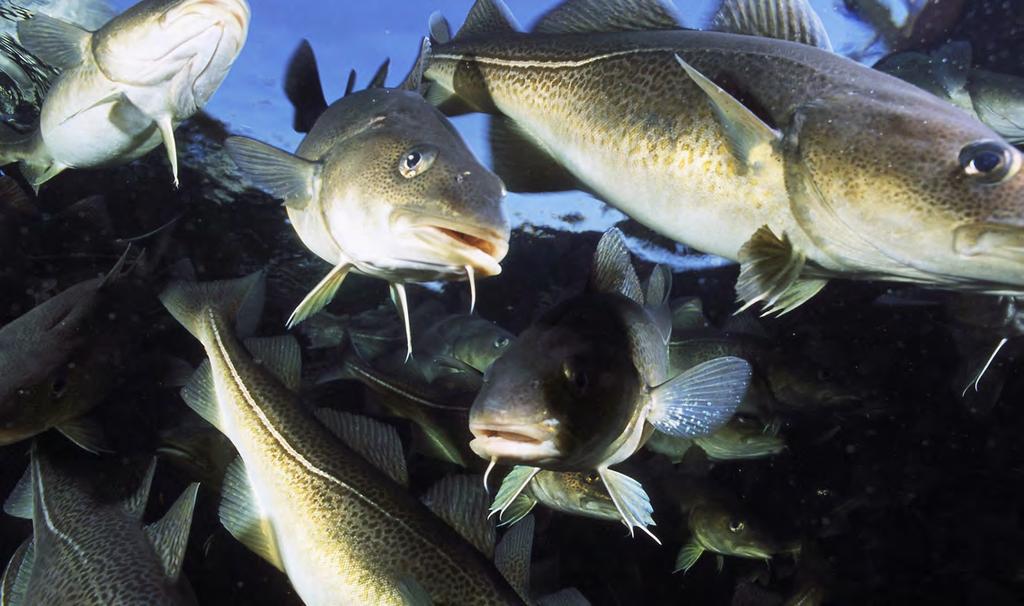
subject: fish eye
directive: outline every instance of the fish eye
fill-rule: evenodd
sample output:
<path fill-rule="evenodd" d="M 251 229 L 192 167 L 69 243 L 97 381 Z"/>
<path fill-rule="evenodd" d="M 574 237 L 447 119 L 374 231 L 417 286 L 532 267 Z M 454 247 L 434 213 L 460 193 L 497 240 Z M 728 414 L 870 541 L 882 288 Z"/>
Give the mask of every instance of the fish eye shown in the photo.
<path fill-rule="evenodd" d="M 59 377 L 55 378 L 51 385 L 51 396 L 55 398 L 60 398 L 64 393 L 67 387 L 67 382 L 66 378 L 62 376 L 57 376 Z"/>
<path fill-rule="evenodd" d="M 730 521 L 729 526 L 729 530 L 734 533 L 738 533 L 744 530 L 745 526 L 744 522 L 740 521 Z"/>
<path fill-rule="evenodd" d="M 596 483 L 600 480 L 600 475 L 596 472 L 590 472 L 585 478 L 585 483 L 592 485 Z"/>
<path fill-rule="evenodd" d="M 569 383 L 571 388 L 578 394 L 585 392 L 589 383 L 588 378 L 585 372 L 574 367 L 570 361 L 563 364 L 563 375 Z"/>
<path fill-rule="evenodd" d="M 1010 146 L 1001 142 L 992 140 L 986 140 L 969 144 L 962 149 L 959 157 L 960 165 L 967 176 L 985 183 L 992 184 L 1003 182 L 1017 173 L 1020 168 L 1021 162 L 1020 154 L 1016 154 Z"/>
<path fill-rule="evenodd" d="M 509 338 L 505 336 L 501 336 L 496 339 L 493 344 L 495 349 L 502 349 L 508 346 L 510 342 Z"/>
<path fill-rule="evenodd" d="M 403 177 L 410 179 L 415 177 L 427 171 L 433 164 L 437 156 L 437 151 L 435 147 L 423 145 L 412 148 L 403 155 L 399 163 L 399 170 Z"/>

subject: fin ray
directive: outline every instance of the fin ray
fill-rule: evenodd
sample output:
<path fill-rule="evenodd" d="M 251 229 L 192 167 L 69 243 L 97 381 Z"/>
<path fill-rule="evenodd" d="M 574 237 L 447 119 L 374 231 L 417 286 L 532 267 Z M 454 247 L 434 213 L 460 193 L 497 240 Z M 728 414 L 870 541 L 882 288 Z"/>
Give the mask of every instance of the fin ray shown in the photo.
<path fill-rule="evenodd" d="M 244 463 L 239 456 L 226 469 L 222 492 L 222 499 L 219 511 L 220 521 L 232 536 L 263 559 L 283 572 L 284 568 L 282 560 L 270 521 L 263 512 L 249 481 Z"/>
<path fill-rule="evenodd" d="M 828 34 L 819 16 L 807 0 L 723 0 L 712 22 L 712 29 L 723 32 L 792 41 L 816 47 L 831 52 L 833 48 Z"/>
<path fill-rule="evenodd" d="M 407 486 L 409 480 L 403 446 L 396 429 L 392 426 L 364 416 L 347 413 L 328 408 L 319 408 L 314 411 L 314 416 L 337 437 L 400 485 Z"/>
<path fill-rule="evenodd" d="M 685 371 L 652 391 L 651 395 L 653 402 L 647 420 L 661 432 L 680 438 L 690 438 L 709 434 L 726 423 L 733 415 L 745 396 L 752 376 L 751 366 L 747 361 L 736 357 L 722 357 L 705 362 Z"/>
<path fill-rule="evenodd" d="M 487 496 L 479 480 L 479 476 L 465 475 L 456 475 L 443 478 L 431 487 L 421 500 L 432 512 L 443 520 L 489 559 L 495 552 L 496 533 L 494 524 L 489 520 L 488 513 Z"/>
<path fill-rule="evenodd" d="M 632 478 L 614 470 L 606 468 L 597 470 L 621 517 L 621 521 L 627 526 L 632 537 L 634 528 L 639 528 L 648 534 L 660 545 L 660 541 L 647 527 L 656 525 L 652 517 L 653 509 L 649 497 L 639 482 Z"/>
<path fill-rule="evenodd" d="M 533 33 L 556 34 L 581 33 L 604 33 L 634 31 L 669 30 L 682 28 L 676 9 L 669 0 L 566 0 L 542 16 L 531 30 Z"/>
<path fill-rule="evenodd" d="M 163 565 L 166 578 L 172 583 L 178 582 L 187 546 L 194 508 L 199 487 L 199 483 L 193 483 L 181 494 L 168 511 L 159 521 L 149 525 L 145 529 L 146 534 L 156 551 Z"/>
<path fill-rule="evenodd" d="M 306 296 L 299 304 L 288 319 L 287 325 L 289 329 L 300 323 L 324 309 L 334 298 L 351 269 L 350 265 L 345 262 L 333 268 Z"/>

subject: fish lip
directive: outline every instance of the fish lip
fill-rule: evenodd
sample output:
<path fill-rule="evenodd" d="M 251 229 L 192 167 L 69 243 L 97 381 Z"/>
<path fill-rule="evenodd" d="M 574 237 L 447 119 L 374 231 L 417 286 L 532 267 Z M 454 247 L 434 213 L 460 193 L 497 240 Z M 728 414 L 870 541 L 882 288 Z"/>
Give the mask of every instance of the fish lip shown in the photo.
<path fill-rule="evenodd" d="M 476 226 L 457 221 L 424 214 L 404 214 L 396 218 L 399 224 L 422 243 L 435 249 L 449 250 L 450 266 L 457 267 L 471 266 L 478 275 L 485 277 L 501 274 L 501 262 L 508 252 L 510 232 L 508 226 L 503 226 L 499 229 L 481 226 Z M 438 266 L 445 262 L 437 262 Z"/>
<path fill-rule="evenodd" d="M 497 457 L 498 459 L 524 462 L 557 459 L 562 454 L 553 441 L 551 432 L 535 424 L 493 424 L 471 423 L 470 430 L 475 437 L 470 443 L 470 447 L 480 458 L 491 459 Z"/>

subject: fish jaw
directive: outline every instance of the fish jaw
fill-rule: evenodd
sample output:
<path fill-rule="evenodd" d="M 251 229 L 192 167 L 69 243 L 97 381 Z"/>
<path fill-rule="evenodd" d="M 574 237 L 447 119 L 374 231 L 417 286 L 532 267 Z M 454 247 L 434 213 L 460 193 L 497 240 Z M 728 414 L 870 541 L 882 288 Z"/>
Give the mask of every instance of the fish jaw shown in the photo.
<path fill-rule="evenodd" d="M 509 249 L 510 228 L 507 223 L 495 226 L 477 224 L 405 211 L 396 211 L 381 221 L 369 216 L 363 229 L 358 229 L 355 221 L 341 222 L 330 226 L 330 244 L 306 242 L 312 249 L 329 251 L 333 248 L 338 258 L 349 259 L 360 273 L 396 282 L 421 282 L 439 280 L 469 280 L 469 267 L 475 277 L 491 277 L 501 273 L 501 263 Z M 315 226 L 310 239 L 322 240 L 326 234 Z M 330 262 L 337 263 L 336 259 L 324 257 Z"/>
<path fill-rule="evenodd" d="M 470 429 L 474 436 L 469 447 L 480 457 L 487 460 L 497 459 L 502 462 L 515 463 L 540 463 L 558 460 L 563 455 L 554 440 L 553 428 L 558 423 L 544 422 L 537 424 L 507 424 L 487 423 L 471 420 Z"/>

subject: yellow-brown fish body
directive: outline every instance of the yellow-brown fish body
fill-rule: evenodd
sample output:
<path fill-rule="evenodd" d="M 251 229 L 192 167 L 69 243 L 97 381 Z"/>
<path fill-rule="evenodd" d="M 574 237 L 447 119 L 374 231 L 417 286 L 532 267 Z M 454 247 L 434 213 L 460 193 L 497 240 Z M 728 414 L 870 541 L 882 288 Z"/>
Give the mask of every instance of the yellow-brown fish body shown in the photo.
<path fill-rule="evenodd" d="M 403 582 L 412 581 L 441 603 L 513 604 L 522 602 L 490 562 L 396 483 L 341 442 L 300 405 L 297 397 L 270 371 L 272 352 L 266 355 L 266 366 L 255 360 L 235 337 L 230 314 L 222 310 L 237 310 L 246 293 L 259 281 L 258 277 L 234 282 L 172 285 L 161 298 L 168 308 L 204 345 L 209 356 L 216 403 L 212 420 L 234 443 L 268 530 L 270 549 L 261 554 L 285 571 L 306 604 L 368 603 L 404 604 Z M 298 361 L 298 344 L 286 338 L 294 355 L 286 358 Z"/>
<path fill-rule="evenodd" d="M 812 280 L 833 277 L 883 278 L 989 292 L 1018 291 L 1024 286 L 1024 175 L 1019 170 L 1023 156 L 982 123 L 917 88 L 819 48 L 783 40 L 706 31 L 564 31 L 566 25 L 542 20 L 535 33 L 487 30 L 484 6 L 497 6 L 496 0 L 479 0 L 462 31 L 450 42 L 437 41 L 427 59 L 426 80 L 470 109 L 502 115 L 588 189 L 653 230 L 701 250 L 745 263 L 778 255 L 779 263 Z M 740 294 L 749 301 L 761 297 L 785 310 L 800 304 L 814 292 L 789 302 L 780 296 L 779 279 L 756 276 L 758 284 L 744 289 L 742 274 Z M 516 160 L 496 155 L 497 171 L 514 191 Z"/>

